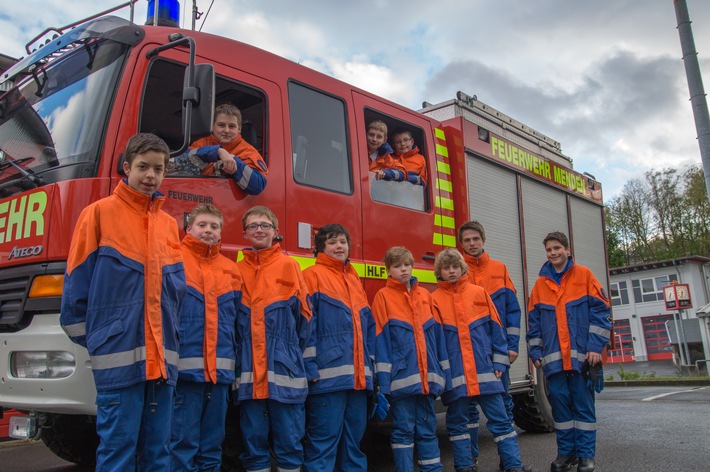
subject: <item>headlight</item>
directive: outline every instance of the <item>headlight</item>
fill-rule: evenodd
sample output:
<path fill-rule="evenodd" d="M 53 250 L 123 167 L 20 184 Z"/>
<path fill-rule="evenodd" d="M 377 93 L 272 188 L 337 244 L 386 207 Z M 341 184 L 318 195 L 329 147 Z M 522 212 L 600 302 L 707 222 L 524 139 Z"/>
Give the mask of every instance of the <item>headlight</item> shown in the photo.
<path fill-rule="evenodd" d="M 11 353 L 11 373 L 14 377 L 21 378 L 34 378 L 51 379 L 64 378 L 70 376 L 75 370 L 76 364 L 75 359 L 72 353 L 64 351 L 50 351 L 46 352 L 38 351 L 21 351 Z"/>

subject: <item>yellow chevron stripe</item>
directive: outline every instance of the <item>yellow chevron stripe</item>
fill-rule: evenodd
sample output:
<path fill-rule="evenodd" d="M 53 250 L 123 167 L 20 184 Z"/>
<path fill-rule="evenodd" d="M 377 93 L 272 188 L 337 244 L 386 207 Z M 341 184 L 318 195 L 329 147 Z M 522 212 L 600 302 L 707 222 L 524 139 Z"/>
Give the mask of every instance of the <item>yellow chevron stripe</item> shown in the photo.
<path fill-rule="evenodd" d="M 448 149 L 445 145 L 437 144 L 436 145 L 436 154 L 440 155 L 444 157 L 448 158 Z"/>
<path fill-rule="evenodd" d="M 451 175 L 450 165 L 441 161 L 436 161 L 438 173 L 439 172 L 447 175 Z"/>
<path fill-rule="evenodd" d="M 449 210 L 453 211 L 454 209 L 454 204 L 452 199 L 444 197 L 436 196 L 435 201 L 435 207 Z"/>
<path fill-rule="evenodd" d="M 437 214 L 436 213 L 434 222 L 435 226 L 444 228 L 455 229 L 455 222 L 454 218 Z"/>
<path fill-rule="evenodd" d="M 434 130 L 435 132 L 435 136 L 440 139 L 445 140 L 445 134 L 443 130 L 439 128 L 435 128 Z"/>
<path fill-rule="evenodd" d="M 451 193 L 453 188 L 452 183 L 446 180 L 437 178 L 436 181 L 436 188 Z"/>

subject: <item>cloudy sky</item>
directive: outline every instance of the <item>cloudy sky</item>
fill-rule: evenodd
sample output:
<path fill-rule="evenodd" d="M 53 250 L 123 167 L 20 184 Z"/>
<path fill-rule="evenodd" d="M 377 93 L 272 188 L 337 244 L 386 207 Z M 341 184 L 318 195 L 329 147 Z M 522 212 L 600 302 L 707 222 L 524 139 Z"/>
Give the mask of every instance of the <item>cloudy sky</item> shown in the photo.
<path fill-rule="evenodd" d="M 564 153 L 573 158 L 575 171 L 592 173 L 603 183 L 605 201 L 617 194 L 627 180 L 641 176 L 647 170 L 701 163 L 678 34 L 673 0 L 348 0 L 215 0 L 202 26 L 203 31 L 247 42 L 353 84 L 416 110 L 425 101 L 436 103 L 454 98 L 459 89 L 558 141 Z M 121 0 L 23 0 L 4 3 L 0 13 L 0 52 L 13 57 L 24 56 L 24 44 L 46 27 L 64 25 L 118 4 Z M 710 0 L 687 0 L 703 77 L 710 81 Z M 184 26 L 190 29 L 192 0 L 182 0 Z M 144 21 L 148 0 L 140 0 L 136 7 L 136 21 Z M 197 0 L 198 9 L 206 13 L 211 0 Z M 128 8 L 116 14 L 127 18 Z"/>

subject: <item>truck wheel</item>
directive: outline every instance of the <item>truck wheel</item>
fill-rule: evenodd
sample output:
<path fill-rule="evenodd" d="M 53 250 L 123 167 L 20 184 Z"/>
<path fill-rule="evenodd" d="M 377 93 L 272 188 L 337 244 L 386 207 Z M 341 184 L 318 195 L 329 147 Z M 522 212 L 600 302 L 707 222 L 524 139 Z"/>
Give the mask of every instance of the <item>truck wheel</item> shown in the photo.
<path fill-rule="evenodd" d="M 514 420 L 517 426 L 526 431 L 532 433 L 544 433 L 554 431 L 554 421 L 552 415 L 551 406 L 547 397 L 547 387 L 545 378 L 541 370 L 538 370 L 537 375 L 538 381 L 532 391 L 513 396 L 514 406 L 513 410 Z"/>
<path fill-rule="evenodd" d="M 99 444 L 99 438 L 96 432 L 95 417 L 89 416 L 54 414 L 46 414 L 47 421 L 41 430 L 41 439 L 50 450 L 57 456 L 65 460 L 82 466 L 91 467 L 95 466 L 96 458 L 96 451 Z"/>

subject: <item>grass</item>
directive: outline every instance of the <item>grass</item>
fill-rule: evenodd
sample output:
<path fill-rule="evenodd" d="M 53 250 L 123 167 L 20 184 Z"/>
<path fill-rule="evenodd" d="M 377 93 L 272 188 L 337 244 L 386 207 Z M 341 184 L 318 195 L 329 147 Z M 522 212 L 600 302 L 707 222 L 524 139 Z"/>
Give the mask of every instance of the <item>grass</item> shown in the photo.
<path fill-rule="evenodd" d="M 620 363 L 617 373 L 620 381 L 649 381 L 657 380 L 661 381 L 674 380 L 695 380 L 708 379 L 708 376 L 687 376 L 665 377 L 657 377 L 656 372 L 652 370 L 649 374 L 645 371 L 641 371 L 625 370 L 623 364 Z M 610 381 L 616 380 L 616 376 L 614 374 L 605 375 L 605 380 Z"/>

